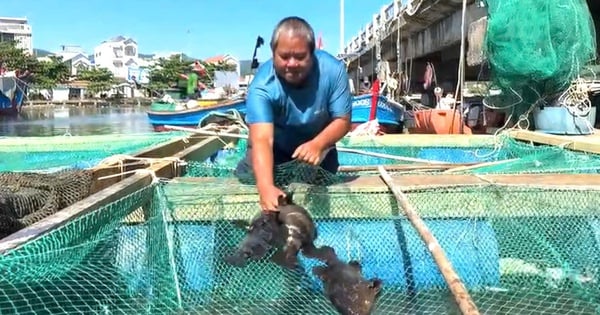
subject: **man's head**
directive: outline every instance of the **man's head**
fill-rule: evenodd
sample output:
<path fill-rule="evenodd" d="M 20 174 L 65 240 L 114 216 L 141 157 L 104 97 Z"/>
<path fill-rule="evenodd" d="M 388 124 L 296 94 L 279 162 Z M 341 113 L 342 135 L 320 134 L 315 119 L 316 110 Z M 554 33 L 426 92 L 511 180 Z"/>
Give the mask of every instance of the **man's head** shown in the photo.
<path fill-rule="evenodd" d="M 280 21 L 274 29 L 271 40 L 271 47 L 273 55 L 273 63 L 277 74 L 291 84 L 300 84 L 309 76 L 313 63 L 313 55 L 315 48 L 315 37 L 312 28 L 304 19 L 297 17 L 287 17 Z"/>

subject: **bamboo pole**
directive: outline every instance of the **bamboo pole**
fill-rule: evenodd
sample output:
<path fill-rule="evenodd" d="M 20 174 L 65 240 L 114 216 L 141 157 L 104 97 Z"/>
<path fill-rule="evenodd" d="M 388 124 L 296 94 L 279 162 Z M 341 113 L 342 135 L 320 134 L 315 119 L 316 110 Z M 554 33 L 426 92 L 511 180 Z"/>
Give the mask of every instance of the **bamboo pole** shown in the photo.
<path fill-rule="evenodd" d="M 477 307 L 471 298 L 466 288 L 458 275 L 454 270 L 451 263 L 446 256 L 443 249 L 439 244 L 437 240 L 420 217 L 404 193 L 399 188 L 394 185 L 391 177 L 381 165 L 379 169 L 380 176 L 392 192 L 412 225 L 417 231 L 429 250 L 452 293 L 458 306 L 463 314 L 467 315 L 476 315 L 480 314 Z"/>
<path fill-rule="evenodd" d="M 415 158 L 408 157 L 367 151 L 340 147 L 336 147 L 338 152 L 343 152 L 363 155 L 368 156 L 400 161 L 421 163 L 428 164 L 443 164 L 452 165 L 452 163 L 440 161 Z M 248 135 L 244 134 L 238 134 L 222 132 L 218 132 L 206 130 L 174 126 L 169 125 L 165 125 L 164 128 L 173 130 L 184 131 L 199 134 L 215 136 L 222 136 L 243 139 L 248 139 Z"/>

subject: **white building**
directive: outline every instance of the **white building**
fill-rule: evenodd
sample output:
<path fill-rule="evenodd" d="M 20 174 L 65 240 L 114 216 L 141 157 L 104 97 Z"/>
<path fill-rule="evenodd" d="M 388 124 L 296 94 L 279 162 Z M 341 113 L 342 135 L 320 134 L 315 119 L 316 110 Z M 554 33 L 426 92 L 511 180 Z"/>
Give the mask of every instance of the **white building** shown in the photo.
<path fill-rule="evenodd" d="M 103 42 L 94 49 L 94 66 L 100 68 L 105 68 L 112 72 L 115 78 L 127 79 L 131 69 L 138 69 L 147 66 L 147 62 L 139 58 L 137 42 L 130 38 L 126 38 L 122 36 L 119 36 Z"/>
<path fill-rule="evenodd" d="M 79 46 L 74 46 L 62 45 L 61 50 L 54 55 L 62 57 L 63 62 L 67 63 L 70 67 L 72 76 L 76 76 L 79 70 L 89 69 L 92 65 L 87 55 L 83 49 Z"/>
<path fill-rule="evenodd" d="M 220 55 L 208 58 L 203 62 L 215 64 L 222 63 L 233 65 L 236 67 L 235 73 L 236 72 L 238 76 L 238 78 L 241 74 L 240 63 L 238 59 L 228 54 L 224 54 L 226 55 Z"/>
<path fill-rule="evenodd" d="M 0 42 L 5 41 L 17 41 L 17 47 L 21 48 L 25 50 L 30 54 L 33 54 L 32 33 L 31 25 L 28 24 L 27 18 L 22 18 L 0 17 Z"/>

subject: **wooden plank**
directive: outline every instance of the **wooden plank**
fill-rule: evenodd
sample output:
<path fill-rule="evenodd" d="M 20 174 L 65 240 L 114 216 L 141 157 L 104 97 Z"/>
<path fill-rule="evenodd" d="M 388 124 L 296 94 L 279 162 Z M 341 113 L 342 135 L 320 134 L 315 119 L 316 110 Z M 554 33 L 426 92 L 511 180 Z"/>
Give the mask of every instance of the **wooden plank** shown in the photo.
<path fill-rule="evenodd" d="M 600 201 L 600 194 L 583 191 L 579 192 L 565 191 L 506 191 L 500 190 L 444 191 L 442 192 L 433 190 L 425 192 L 410 192 L 406 194 L 418 206 L 419 212 L 423 218 L 437 219 L 452 218 L 488 219 L 501 218 L 535 217 L 541 218 L 548 217 L 592 216 L 597 215 L 597 205 Z M 392 213 L 396 206 L 389 193 L 328 192 L 316 193 L 296 192 L 294 196 L 295 201 L 309 210 L 315 219 L 390 219 L 398 217 Z M 184 195 L 167 195 L 171 207 L 173 221 L 249 220 L 260 211 L 257 195 L 224 195 L 202 196 L 203 191 L 191 189 Z M 139 219 L 133 219 L 129 222 L 139 222 Z M 180 201 L 187 198 L 185 202 Z"/>
<path fill-rule="evenodd" d="M 155 145 L 148 148 L 145 148 L 131 155 L 136 157 L 153 158 L 158 158 L 172 155 L 176 152 L 183 150 L 197 143 L 206 139 L 206 136 L 189 136 L 191 137 L 180 138 L 174 139 L 167 142 Z"/>
<path fill-rule="evenodd" d="M 153 180 L 151 172 L 138 172 L 121 182 L 88 197 L 58 212 L 14 233 L 0 241 L 0 254 L 5 254 L 9 251 L 15 249 L 48 233 L 64 225 L 70 221 L 83 216 L 101 207 L 117 200 L 141 189 L 151 184 Z"/>
<path fill-rule="evenodd" d="M 560 188 L 571 189 L 600 190 L 600 174 L 506 174 L 496 175 L 444 174 L 404 174 L 391 176 L 397 183 L 403 187 L 403 191 L 418 190 L 433 188 L 449 188 L 456 187 L 488 185 L 524 187 L 543 189 L 556 189 Z M 358 191 L 381 192 L 388 191 L 387 185 L 377 176 L 360 176 L 347 182 L 334 184 L 326 188 L 332 193 L 336 191 L 345 192 Z M 200 185 L 221 185 L 229 187 L 228 193 L 243 194 L 255 186 L 240 184 L 236 178 L 222 178 L 204 177 L 202 178 L 175 178 L 172 183 L 196 183 Z M 299 189 L 304 189 L 302 185 L 298 185 Z"/>
<path fill-rule="evenodd" d="M 0 137 L 0 151 L 11 150 L 15 149 L 11 147 L 26 145 L 29 151 L 30 148 L 34 152 L 42 150 L 47 150 L 48 145 L 60 145 L 62 150 L 80 150 L 82 145 L 83 146 L 88 149 L 90 143 L 100 143 L 117 142 L 121 143 L 129 141 L 133 142 L 141 140 L 152 140 L 153 136 L 149 136 L 148 134 L 109 134 L 107 135 L 95 135 L 73 136 L 59 136 L 21 137 Z"/>
<path fill-rule="evenodd" d="M 339 146 L 369 146 L 376 145 L 406 147 L 434 147 L 438 146 L 443 147 L 472 147 L 493 146 L 496 140 L 495 136 L 491 135 L 476 135 L 454 134 L 412 134 L 408 135 L 402 134 L 389 134 L 381 136 L 373 137 L 366 136 L 348 137 L 339 142 Z"/>
<path fill-rule="evenodd" d="M 460 167 L 466 167 L 475 166 L 481 163 L 465 163 L 449 164 L 445 163 L 443 164 L 408 164 L 386 165 L 383 166 L 385 170 L 397 172 L 421 170 L 445 170 L 452 169 Z M 342 165 L 338 168 L 338 172 L 344 173 L 351 172 L 377 172 L 379 165 Z"/>
<path fill-rule="evenodd" d="M 482 176 L 450 174 L 446 175 L 392 175 L 394 182 L 401 186 L 414 204 L 418 206 L 420 215 L 425 218 L 481 218 L 575 216 L 588 216 L 597 214 L 597 205 L 600 201 L 600 175 L 535 174 L 519 175 L 496 175 Z M 242 185 L 236 179 L 226 178 L 175 178 L 164 189 L 173 211 L 174 221 L 199 221 L 249 219 L 259 210 L 256 189 L 254 185 Z M 364 176 L 347 183 L 333 185 L 325 188 L 317 188 L 306 185 L 297 185 L 294 189 L 294 198 L 296 202 L 308 208 L 316 218 L 360 218 L 367 219 L 392 217 L 392 211 L 396 206 L 386 184 L 377 176 Z"/>
<path fill-rule="evenodd" d="M 169 178 L 180 176 L 181 169 L 176 167 L 176 158 L 183 160 L 187 160 L 202 161 L 214 154 L 226 144 L 236 141 L 236 139 L 227 137 L 205 136 L 193 136 L 188 138 L 175 140 L 166 144 L 156 146 L 138 152 L 134 157 L 147 158 L 165 158 L 172 157 L 172 160 L 167 161 L 167 164 L 159 162 L 152 166 L 149 161 L 137 161 L 128 159 L 124 159 L 108 165 L 104 165 L 93 168 L 93 173 L 94 181 L 92 185 L 91 193 L 94 193 L 112 185 L 129 176 L 129 173 L 122 176 L 113 176 L 115 175 L 143 168 L 153 167 L 159 177 Z M 230 128 L 227 132 L 233 132 L 236 128 Z"/>
<path fill-rule="evenodd" d="M 122 179 L 129 175 L 123 175 L 123 177 L 106 177 L 125 172 L 130 172 L 134 170 L 149 167 L 150 163 L 146 161 L 133 160 L 124 158 L 125 159 L 117 159 L 114 163 L 99 165 L 92 168 L 94 181 L 92 185 L 91 194 L 118 182 Z M 131 155 L 137 158 L 162 158 L 170 156 L 207 138 L 206 136 L 197 136 L 193 137 L 181 137 L 143 149 Z"/>
<path fill-rule="evenodd" d="M 203 161 L 205 160 L 222 148 L 228 143 L 235 140 L 233 138 L 211 137 L 207 137 L 206 139 L 192 146 L 172 155 L 173 160 L 167 160 L 156 163 L 147 168 L 155 172 L 156 176 L 163 178 L 172 178 L 181 176 L 183 172 L 183 166 L 177 164 L 176 159 L 184 161 Z"/>
<path fill-rule="evenodd" d="M 528 130 L 512 130 L 508 132 L 510 136 L 518 140 L 531 142 L 541 144 L 560 146 L 572 150 L 585 152 L 589 153 L 600 154 L 600 137 L 599 130 L 595 130 L 595 134 L 587 135 L 571 136 L 547 134 Z"/>

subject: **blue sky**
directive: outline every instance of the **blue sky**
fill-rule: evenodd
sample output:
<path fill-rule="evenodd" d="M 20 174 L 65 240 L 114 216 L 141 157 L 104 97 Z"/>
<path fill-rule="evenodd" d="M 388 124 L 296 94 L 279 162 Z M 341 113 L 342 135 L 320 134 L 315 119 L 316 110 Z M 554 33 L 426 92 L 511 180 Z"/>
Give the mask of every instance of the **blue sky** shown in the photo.
<path fill-rule="evenodd" d="M 119 35 L 133 37 L 138 43 L 140 53 L 182 51 L 195 57 L 202 58 L 228 53 L 240 59 L 251 59 L 257 35 L 262 36 L 267 44 L 273 27 L 281 18 L 291 15 L 301 16 L 311 23 L 317 36 L 321 32 L 325 50 L 335 54 L 339 52 L 339 0 L 305 0 L 301 1 L 269 0 L 149 0 L 145 1 L 119 0 L 1 0 L 0 16 L 27 17 L 32 26 L 34 47 L 58 52 L 61 45 L 80 45 L 90 54 L 101 41 Z M 345 42 L 357 34 L 362 26 L 372 20 L 373 15 L 393 0 L 345 0 Z M 259 50 L 259 59 L 264 60 L 271 55 L 267 45 Z"/>

